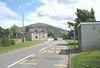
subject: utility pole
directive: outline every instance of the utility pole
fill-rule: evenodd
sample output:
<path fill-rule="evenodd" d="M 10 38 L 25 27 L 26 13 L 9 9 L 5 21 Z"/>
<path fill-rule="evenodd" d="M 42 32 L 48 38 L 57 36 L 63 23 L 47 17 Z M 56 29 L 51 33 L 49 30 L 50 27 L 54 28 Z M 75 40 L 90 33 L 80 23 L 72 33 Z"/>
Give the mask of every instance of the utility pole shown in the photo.
<path fill-rule="evenodd" d="M 76 38 L 75 29 L 75 22 L 74 25 L 74 46 L 76 46 L 75 42 Z"/>
<path fill-rule="evenodd" d="M 22 21 L 23 33 L 24 31 L 24 14 L 22 12 Z"/>
<path fill-rule="evenodd" d="M 23 31 L 22 29 L 23 33 L 23 43 L 25 41 L 25 37 L 24 30 L 25 32 L 24 25 L 24 14 L 22 12 L 22 25 Z"/>

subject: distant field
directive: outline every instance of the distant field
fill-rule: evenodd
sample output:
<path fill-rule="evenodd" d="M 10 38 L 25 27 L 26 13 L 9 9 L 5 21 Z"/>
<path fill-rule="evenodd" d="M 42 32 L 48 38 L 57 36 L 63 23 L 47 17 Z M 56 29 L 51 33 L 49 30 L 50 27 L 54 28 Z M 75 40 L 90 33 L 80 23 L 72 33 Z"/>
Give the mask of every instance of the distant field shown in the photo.
<path fill-rule="evenodd" d="M 43 41 L 39 41 L 33 40 L 35 41 L 28 41 L 23 43 L 19 43 L 17 44 L 5 47 L 0 47 L 0 53 L 2 53 L 14 50 L 22 48 L 31 46 L 37 44 L 41 43 Z"/>
<path fill-rule="evenodd" d="M 90 52 L 82 52 L 77 55 L 73 57 L 72 56 L 71 63 L 71 68 L 100 68 L 100 51 L 92 51 Z"/>

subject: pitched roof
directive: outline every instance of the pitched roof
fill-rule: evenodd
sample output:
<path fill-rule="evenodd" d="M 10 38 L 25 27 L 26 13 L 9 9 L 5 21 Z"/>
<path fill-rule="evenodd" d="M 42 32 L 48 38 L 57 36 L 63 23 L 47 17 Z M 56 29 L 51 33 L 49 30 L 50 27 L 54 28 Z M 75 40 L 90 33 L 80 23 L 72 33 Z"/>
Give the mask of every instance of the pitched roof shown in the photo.
<path fill-rule="evenodd" d="M 48 31 L 44 28 L 29 28 L 29 31 L 27 32 L 46 32 Z"/>

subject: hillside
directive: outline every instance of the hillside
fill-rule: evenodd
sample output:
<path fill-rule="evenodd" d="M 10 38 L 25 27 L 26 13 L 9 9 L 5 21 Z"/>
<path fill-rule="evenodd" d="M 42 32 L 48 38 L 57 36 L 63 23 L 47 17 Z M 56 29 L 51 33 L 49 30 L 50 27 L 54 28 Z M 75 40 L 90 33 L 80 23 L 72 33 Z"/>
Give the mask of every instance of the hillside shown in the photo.
<path fill-rule="evenodd" d="M 42 23 L 35 23 L 37 24 L 32 24 L 27 26 L 38 28 L 44 28 L 48 30 L 53 30 L 56 36 L 61 36 L 63 34 L 61 33 L 68 32 L 66 30 L 56 27 L 46 24 Z"/>

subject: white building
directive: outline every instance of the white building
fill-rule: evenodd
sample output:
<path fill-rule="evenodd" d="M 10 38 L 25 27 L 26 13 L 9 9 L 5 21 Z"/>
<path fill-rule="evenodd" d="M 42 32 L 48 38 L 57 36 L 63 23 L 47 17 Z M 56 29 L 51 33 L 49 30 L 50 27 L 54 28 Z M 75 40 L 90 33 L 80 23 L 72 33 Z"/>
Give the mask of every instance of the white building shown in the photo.
<path fill-rule="evenodd" d="M 26 33 L 26 40 L 47 40 L 48 36 L 48 33 L 46 29 L 42 28 L 29 28 L 29 29 Z"/>

